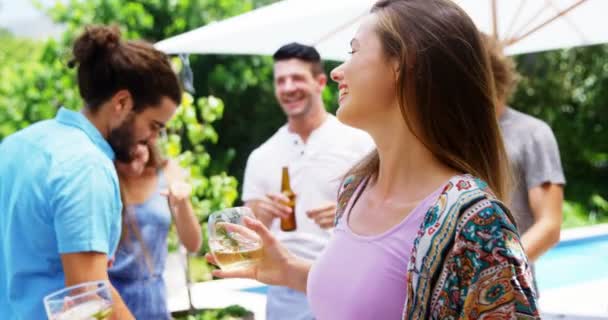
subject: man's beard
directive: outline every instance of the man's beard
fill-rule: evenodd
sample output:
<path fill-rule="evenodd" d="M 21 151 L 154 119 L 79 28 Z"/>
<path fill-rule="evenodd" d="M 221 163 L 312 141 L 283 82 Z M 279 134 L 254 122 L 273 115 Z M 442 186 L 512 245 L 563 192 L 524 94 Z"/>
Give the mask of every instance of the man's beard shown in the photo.
<path fill-rule="evenodd" d="M 108 137 L 108 141 L 113 150 L 115 154 L 115 160 L 125 163 L 129 163 L 133 160 L 132 151 L 136 143 L 134 137 L 134 133 L 135 115 L 131 114 L 118 128 L 111 130 Z"/>

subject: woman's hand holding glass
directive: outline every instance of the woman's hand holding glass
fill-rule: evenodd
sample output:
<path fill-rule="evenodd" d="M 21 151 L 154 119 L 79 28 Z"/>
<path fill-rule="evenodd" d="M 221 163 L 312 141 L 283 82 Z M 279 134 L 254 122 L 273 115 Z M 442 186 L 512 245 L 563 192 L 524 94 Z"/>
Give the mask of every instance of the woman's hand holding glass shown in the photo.
<path fill-rule="evenodd" d="M 209 246 L 212 253 L 206 255 L 207 260 L 214 265 L 218 265 L 221 269 L 212 271 L 214 276 L 222 278 L 245 278 L 254 279 L 267 284 L 274 285 L 289 286 L 296 289 L 304 290 L 306 282 L 298 281 L 294 274 L 304 267 L 308 271 L 308 263 L 301 261 L 289 252 L 270 232 L 261 222 L 255 219 L 247 207 L 241 208 L 231 208 L 240 210 L 242 215 L 240 220 L 236 223 L 217 222 L 216 213 L 211 216 L 209 222 Z M 226 265 L 221 254 L 218 254 L 218 248 L 217 243 L 218 231 L 224 228 L 225 232 L 239 235 L 244 238 L 255 239 L 260 242 L 260 253 L 255 255 L 256 259 L 250 263 L 240 265 Z"/>

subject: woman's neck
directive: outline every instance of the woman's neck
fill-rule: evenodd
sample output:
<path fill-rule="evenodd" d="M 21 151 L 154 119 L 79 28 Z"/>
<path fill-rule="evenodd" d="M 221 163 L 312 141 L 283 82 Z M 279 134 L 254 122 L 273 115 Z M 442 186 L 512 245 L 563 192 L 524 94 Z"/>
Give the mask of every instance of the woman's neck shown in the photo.
<path fill-rule="evenodd" d="M 157 174 L 155 168 L 146 168 L 141 175 L 131 175 L 119 174 L 120 185 L 127 205 L 141 203 L 150 197 L 150 196 L 155 190 L 157 182 Z"/>
<path fill-rule="evenodd" d="M 380 160 L 378 174 L 372 182 L 374 192 L 378 197 L 386 199 L 396 197 L 405 202 L 415 202 L 424 198 L 459 172 L 451 168 L 442 162 L 419 140 L 409 131 L 402 118 L 398 118 L 393 125 L 387 125 L 383 127 L 392 129 L 379 130 L 372 135 L 376 143 Z"/>

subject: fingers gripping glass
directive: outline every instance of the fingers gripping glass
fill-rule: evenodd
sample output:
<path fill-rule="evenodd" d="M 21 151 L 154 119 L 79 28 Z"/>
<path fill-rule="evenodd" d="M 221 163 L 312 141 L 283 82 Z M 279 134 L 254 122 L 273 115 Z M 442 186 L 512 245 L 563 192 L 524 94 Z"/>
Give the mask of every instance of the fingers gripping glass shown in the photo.
<path fill-rule="evenodd" d="M 92 319 L 97 320 L 104 320 L 109 319 L 112 309 L 112 300 L 110 288 L 108 281 L 92 281 L 65 288 L 48 295 L 43 298 L 45 309 L 49 320 L 88 320 Z"/>
<path fill-rule="evenodd" d="M 235 207 L 216 212 L 210 215 L 208 224 L 209 242 L 209 246 L 211 253 L 217 262 L 219 267 L 224 270 L 237 269 L 251 266 L 261 259 L 263 255 L 262 242 L 259 236 L 253 231 L 245 226 L 243 222 L 244 217 L 255 219 L 250 209 L 246 207 Z"/>

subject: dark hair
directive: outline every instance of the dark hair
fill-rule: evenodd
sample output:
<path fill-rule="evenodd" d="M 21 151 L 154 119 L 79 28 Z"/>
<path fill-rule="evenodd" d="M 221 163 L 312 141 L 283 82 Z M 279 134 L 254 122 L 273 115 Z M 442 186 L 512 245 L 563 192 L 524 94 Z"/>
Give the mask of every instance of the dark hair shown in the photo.
<path fill-rule="evenodd" d="M 397 59 L 400 63 L 397 79 L 396 92 L 402 116 L 410 131 L 443 163 L 456 170 L 471 174 L 486 181 L 499 198 L 505 200 L 509 193 L 510 177 L 509 164 L 495 114 L 496 96 L 488 56 L 477 29 L 473 22 L 461 8 L 449 0 L 378 0 L 370 12 L 378 17 L 376 32 L 382 44 L 385 55 Z M 374 175 L 378 173 L 379 159 L 376 150 L 350 172 L 355 174 Z"/>
<path fill-rule="evenodd" d="M 314 76 L 316 76 L 324 72 L 323 63 L 320 56 L 318 52 L 314 47 L 301 44 L 293 42 L 295 43 L 290 43 L 283 46 L 276 51 L 273 56 L 273 60 L 276 62 L 285 60 L 294 59 L 302 60 L 311 64 L 311 71 Z"/>
<path fill-rule="evenodd" d="M 84 31 L 75 41 L 73 47 L 73 57 L 69 62 L 70 67 L 77 67 L 77 75 L 80 94 L 89 109 L 95 112 L 102 103 L 106 101 L 120 90 L 128 90 L 133 98 L 135 112 L 139 112 L 146 107 L 158 105 L 163 97 L 167 97 L 179 105 L 182 93 L 177 76 L 172 69 L 167 55 L 157 50 L 150 44 L 143 41 L 123 41 L 118 26 L 97 26 L 86 26 Z"/>
<path fill-rule="evenodd" d="M 501 42 L 496 38 L 486 34 L 482 34 L 483 41 L 488 51 L 492 71 L 496 88 L 496 94 L 500 103 L 506 103 L 516 87 L 519 79 L 519 75 L 516 70 L 515 63 L 512 58 L 504 54 L 504 48 Z"/>

